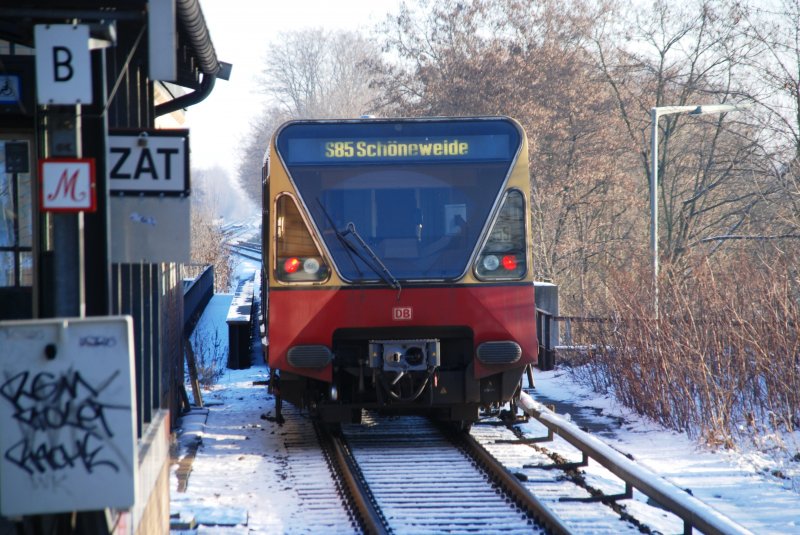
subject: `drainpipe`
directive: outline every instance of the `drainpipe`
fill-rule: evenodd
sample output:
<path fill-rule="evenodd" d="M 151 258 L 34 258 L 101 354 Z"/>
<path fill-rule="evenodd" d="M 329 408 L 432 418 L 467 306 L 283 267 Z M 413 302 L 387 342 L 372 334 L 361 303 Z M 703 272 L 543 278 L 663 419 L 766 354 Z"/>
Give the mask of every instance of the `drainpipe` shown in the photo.
<path fill-rule="evenodd" d="M 217 75 L 203 74 L 202 80 L 199 89 L 193 92 L 176 98 L 167 102 L 155 106 L 155 117 L 165 115 L 181 109 L 189 107 L 202 101 L 210 94 L 214 87 Z"/>
<path fill-rule="evenodd" d="M 192 48 L 195 52 L 200 70 L 203 74 L 200 87 L 195 91 L 159 105 L 155 107 L 155 117 L 161 116 L 196 104 L 203 100 L 210 94 L 214 87 L 216 79 L 221 70 L 221 66 L 217 59 L 215 51 L 198 0 L 176 0 L 176 10 L 179 22 L 183 29 Z"/>

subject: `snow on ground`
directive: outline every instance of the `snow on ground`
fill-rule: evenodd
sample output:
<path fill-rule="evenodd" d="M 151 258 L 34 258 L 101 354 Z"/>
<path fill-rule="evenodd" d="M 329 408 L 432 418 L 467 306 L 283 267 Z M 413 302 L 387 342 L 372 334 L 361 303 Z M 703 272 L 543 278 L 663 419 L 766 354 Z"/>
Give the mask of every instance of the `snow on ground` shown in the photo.
<path fill-rule="evenodd" d="M 224 370 L 224 374 L 210 389 L 202 390 L 204 409 L 194 409 L 182 418 L 179 430 L 179 449 L 176 460 L 185 459 L 184 463 L 174 462 L 170 472 L 171 512 L 173 516 L 173 534 L 185 529 L 187 533 L 312 533 L 353 532 L 344 516 L 336 526 L 309 523 L 309 510 L 304 510 L 295 488 L 300 486 L 289 468 L 290 457 L 297 454 L 289 445 L 293 431 L 291 421 L 281 426 L 274 422 L 274 398 L 267 393 L 266 383 L 268 371 L 260 356 L 259 348 L 254 348 L 253 367 L 243 370 Z M 226 319 L 232 299 L 232 294 L 216 294 L 208 304 L 196 327 L 192 338 L 195 351 L 204 339 L 221 341 L 215 348 L 217 366 L 225 367 L 228 353 L 228 340 Z M 236 288 L 240 279 L 254 279 L 258 285 L 258 262 L 243 258 L 237 263 L 231 287 Z M 325 462 L 319 453 L 320 473 L 313 475 L 303 474 L 303 485 L 326 484 L 332 480 L 325 469 Z M 187 479 L 183 473 L 194 448 L 196 452 Z M 199 523 L 218 524 L 213 528 L 202 526 L 197 531 L 191 530 L 193 520 Z"/>
<path fill-rule="evenodd" d="M 592 393 L 572 382 L 568 372 L 558 369 L 550 372 L 535 373 L 535 398 L 546 405 L 556 401 L 557 412 L 563 415 L 568 414 L 577 425 L 589 427 L 592 431 L 601 435 L 604 442 L 621 452 L 628 454 L 636 461 L 682 489 L 688 489 L 694 496 L 756 533 L 800 533 L 800 462 L 791 459 L 799 452 L 796 441 L 784 454 L 772 458 L 755 451 L 709 451 L 683 434 L 665 429 L 615 403 L 612 399 Z M 590 462 L 588 472 L 599 480 L 605 479 L 604 470 Z M 528 423 L 528 430 L 533 434 L 541 433 L 535 423 Z M 638 494 L 637 499 L 647 500 Z"/>

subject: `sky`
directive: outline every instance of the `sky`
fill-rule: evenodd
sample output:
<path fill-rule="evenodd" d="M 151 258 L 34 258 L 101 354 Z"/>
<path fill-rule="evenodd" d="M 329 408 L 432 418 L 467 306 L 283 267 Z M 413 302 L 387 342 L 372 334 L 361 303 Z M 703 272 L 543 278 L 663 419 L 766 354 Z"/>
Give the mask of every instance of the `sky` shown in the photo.
<path fill-rule="evenodd" d="M 320 27 L 329 30 L 368 30 L 384 20 L 388 12 L 398 12 L 399 0 L 350 0 L 343 2 L 328 0 L 201 0 L 200 4 L 219 60 L 233 65 L 230 81 L 217 80 L 214 90 L 204 101 L 187 109 L 187 125 L 190 129 L 191 159 L 193 168 L 223 167 L 235 178 L 238 150 L 248 133 L 251 122 L 259 117 L 258 111 L 265 105 L 265 97 L 259 93 L 256 81 L 262 71 L 266 49 L 281 33 Z"/>

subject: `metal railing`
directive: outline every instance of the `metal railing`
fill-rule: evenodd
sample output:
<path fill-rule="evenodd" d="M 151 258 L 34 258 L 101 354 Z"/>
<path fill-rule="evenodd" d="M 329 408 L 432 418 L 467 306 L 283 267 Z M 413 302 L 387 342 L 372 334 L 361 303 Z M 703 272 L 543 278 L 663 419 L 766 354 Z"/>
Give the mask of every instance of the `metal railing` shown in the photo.
<path fill-rule="evenodd" d="M 214 291 L 214 269 L 213 265 L 202 265 L 192 264 L 183 266 L 183 301 L 184 307 L 183 320 L 184 318 L 183 328 L 184 336 L 189 336 L 193 330 L 203 311 L 213 295 Z"/>
<path fill-rule="evenodd" d="M 603 338 L 601 330 L 612 321 L 606 318 L 570 316 L 558 316 L 537 307 L 536 312 L 536 320 L 537 338 L 539 346 L 539 368 L 544 371 L 548 371 L 554 369 L 556 363 L 557 349 L 571 348 L 576 349 L 592 349 Z M 554 344 L 554 338 L 559 342 Z M 559 336 L 552 336 L 557 332 Z"/>
<path fill-rule="evenodd" d="M 523 392 L 520 398 L 519 406 L 524 412 L 544 425 L 548 430 L 550 440 L 553 434 L 558 434 L 583 454 L 585 461 L 587 457 L 597 462 L 625 482 L 628 495 L 631 488 L 635 488 L 683 520 L 684 524 L 684 533 L 691 533 L 694 527 L 706 534 L 750 534 L 750 531 L 723 515 L 706 504 L 629 459 L 595 437 L 581 430 L 575 425 L 560 417 Z"/>

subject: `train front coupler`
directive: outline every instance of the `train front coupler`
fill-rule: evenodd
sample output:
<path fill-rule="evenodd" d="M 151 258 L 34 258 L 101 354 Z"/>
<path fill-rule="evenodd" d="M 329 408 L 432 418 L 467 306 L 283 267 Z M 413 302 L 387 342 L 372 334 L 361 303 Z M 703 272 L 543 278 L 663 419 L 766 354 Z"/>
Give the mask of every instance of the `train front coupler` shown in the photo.
<path fill-rule="evenodd" d="M 369 345 L 369 359 L 368 364 L 385 393 L 396 402 L 412 402 L 419 398 L 431 382 L 433 376 L 440 365 L 440 343 L 438 339 L 415 339 L 411 340 L 370 340 Z"/>

